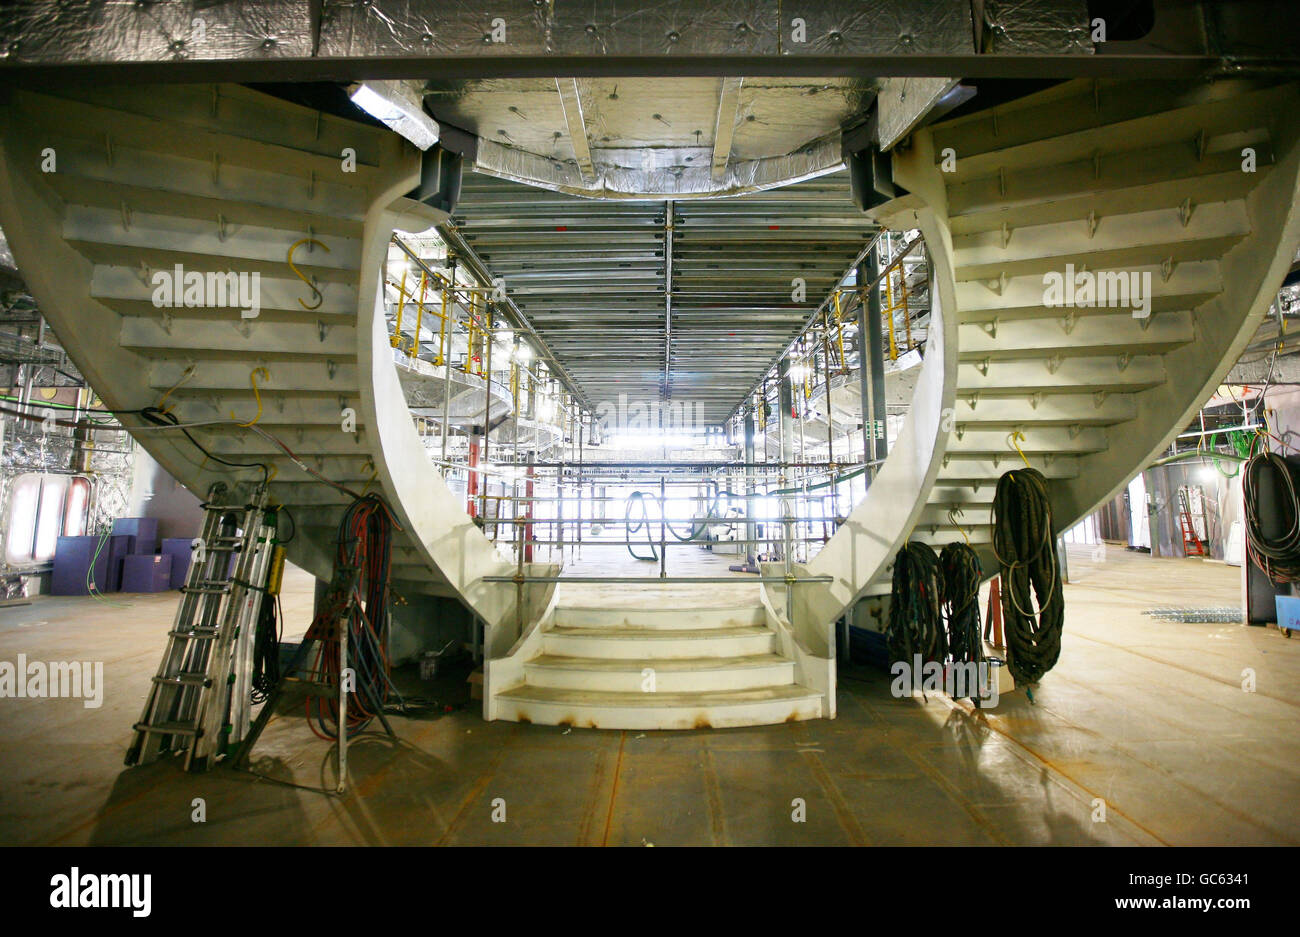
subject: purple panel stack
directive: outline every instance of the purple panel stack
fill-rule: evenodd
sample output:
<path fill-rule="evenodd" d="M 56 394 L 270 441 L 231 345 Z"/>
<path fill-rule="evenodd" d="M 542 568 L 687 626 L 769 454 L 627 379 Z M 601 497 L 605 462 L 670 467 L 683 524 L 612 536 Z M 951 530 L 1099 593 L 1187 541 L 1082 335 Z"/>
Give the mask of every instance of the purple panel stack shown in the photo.
<path fill-rule="evenodd" d="M 100 540 L 97 536 L 58 537 L 54 558 L 51 591 L 55 595 L 89 595 L 86 583 L 88 571 Z M 108 591 L 109 581 L 109 552 L 106 544 L 95 561 L 94 583 L 100 591 Z"/>
<path fill-rule="evenodd" d="M 184 538 L 164 538 L 161 542 L 161 554 L 171 557 L 170 589 L 178 589 L 184 585 L 188 572 L 192 556 L 191 546 L 192 540 Z"/>
<path fill-rule="evenodd" d="M 113 523 L 112 534 L 132 537 L 128 554 L 155 554 L 158 549 L 158 522 L 156 518 L 139 518 L 116 518 Z"/>
<path fill-rule="evenodd" d="M 122 587 L 123 561 L 127 556 L 133 553 L 132 547 L 134 536 L 114 535 L 109 537 L 107 542 L 101 552 L 101 556 L 107 555 L 107 567 L 106 571 L 107 585 L 101 591 L 112 592 L 120 591 Z"/>
<path fill-rule="evenodd" d="M 125 557 L 122 590 L 129 593 L 154 593 L 167 591 L 170 587 L 170 580 L 172 557 L 168 555 L 131 555 Z"/>

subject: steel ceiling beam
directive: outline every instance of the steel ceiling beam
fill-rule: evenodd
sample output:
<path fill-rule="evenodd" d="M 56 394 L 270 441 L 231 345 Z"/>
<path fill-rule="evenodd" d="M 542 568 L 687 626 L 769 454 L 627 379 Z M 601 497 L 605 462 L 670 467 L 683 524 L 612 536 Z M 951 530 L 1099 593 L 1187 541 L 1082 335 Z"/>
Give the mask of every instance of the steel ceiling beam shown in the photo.
<path fill-rule="evenodd" d="M 570 141 L 574 151 L 577 164 L 584 181 L 590 183 L 595 181 L 595 172 L 590 150 L 589 140 L 580 98 L 577 78 L 556 78 L 556 85 L 561 101 Z"/>
<path fill-rule="evenodd" d="M 713 181 L 721 182 L 725 177 L 731 151 L 737 117 L 739 112 L 740 94 L 743 78 L 729 77 L 723 79 L 719 97 L 715 127 L 711 168 Z"/>

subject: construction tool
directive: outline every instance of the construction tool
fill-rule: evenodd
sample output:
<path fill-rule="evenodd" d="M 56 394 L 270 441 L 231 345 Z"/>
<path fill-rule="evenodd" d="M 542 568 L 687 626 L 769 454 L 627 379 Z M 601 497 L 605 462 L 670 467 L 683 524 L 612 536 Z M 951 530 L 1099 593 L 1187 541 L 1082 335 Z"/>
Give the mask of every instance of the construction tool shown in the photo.
<path fill-rule="evenodd" d="M 252 672 L 252 643 L 270 567 L 275 529 L 275 510 L 266 510 L 266 487 L 260 486 L 250 504 L 221 504 L 229 496 L 224 483 L 210 489 L 201 536 L 193 544 L 194 552 L 168 643 L 125 760 L 127 766 L 154 762 L 163 752 L 184 753 L 184 770 L 201 771 L 239 742 L 248 731 Z"/>
<path fill-rule="evenodd" d="M 1179 521 L 1185 556 L 1206 556 L 1207 554 L 1204 544 L 1197 534 L 1190 509 L 1187 489 L 1183 487 L 1178 489 L 1179 513 Z"/>

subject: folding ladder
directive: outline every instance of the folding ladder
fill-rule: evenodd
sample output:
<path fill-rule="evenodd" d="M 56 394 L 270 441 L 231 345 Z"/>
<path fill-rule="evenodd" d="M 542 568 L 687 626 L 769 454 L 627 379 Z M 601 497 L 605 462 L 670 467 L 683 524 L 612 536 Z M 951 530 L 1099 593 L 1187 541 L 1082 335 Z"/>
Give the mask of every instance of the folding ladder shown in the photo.
<path fill-rule="evenodd" d="M 184 770 L 201 771 L 243 738 L 249 727 L 253 640 L 271 560 L 275 530 L 275 513 L 266 511 L 266 488 L 259 489 L 251 503 L 242 505 L 219 504 L 227 494 L 223 483 L 211 489 L 202 533 L 194 545 L 194 553 L 169 641 L 124 762 L 128 765 L 151 763 L 164 752 L 185 752 Z"/>
<path fill-rule="evenodd" d="M 1205 546 L 1198 536 L 1195 527 L 1190 507 L 1190 501 L 1188 489 L 1184 487 L 1178 490 L 1180 531 L 1183 541 L 1185 556 L 1207 556 Z"/>

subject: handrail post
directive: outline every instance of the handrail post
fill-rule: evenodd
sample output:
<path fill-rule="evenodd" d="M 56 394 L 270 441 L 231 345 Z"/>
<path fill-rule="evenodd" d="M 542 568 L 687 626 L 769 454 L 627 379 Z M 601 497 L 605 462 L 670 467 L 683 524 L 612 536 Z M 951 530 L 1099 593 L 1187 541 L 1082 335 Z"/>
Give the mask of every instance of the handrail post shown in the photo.
<path fill-rule="evenodd" d="M 661 473 L 660 478 L 660 512 L 661 516 L 660 527 L 660 570 L 659 577 L 662 579 L 666 578 L 666 516 L 667 512 L 666 493 L 666 477 Z"/>

